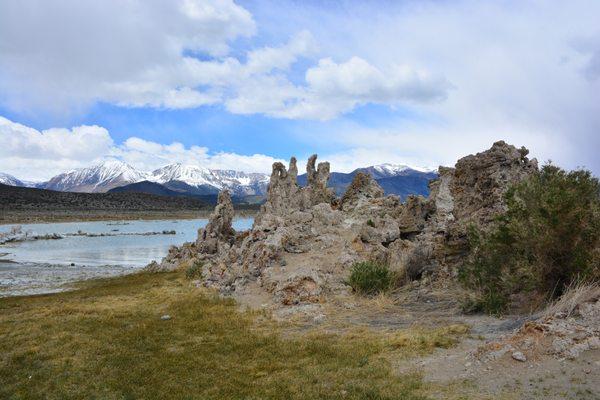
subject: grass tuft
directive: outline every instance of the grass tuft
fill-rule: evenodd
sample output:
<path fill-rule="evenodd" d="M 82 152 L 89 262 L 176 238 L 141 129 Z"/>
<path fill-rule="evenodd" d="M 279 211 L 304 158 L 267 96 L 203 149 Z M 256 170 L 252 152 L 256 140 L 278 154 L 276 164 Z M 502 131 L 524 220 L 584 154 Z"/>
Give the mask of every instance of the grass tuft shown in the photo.
<path fill-rule="evenodd" d="M 416 354 L 426 354 L 431 352 L 437 348 L 442 348 L 446 349 L 451 347 L 458 343 L 460 337 L 468 333 L 470 328 L 467 325 L 457 324 L 436 328 L 429 328 L 417 327 L 407 330 L 398 332 L 387 339 L 387 345 L 395 349 L 403 349 L 407 355 Z"/>
<path fill-rule="evenodd" d="M 560 298 L 559 298 L 547 307 L 544 311 L 544 316 L 549 317 L 559 314 L 563 314 L 565 318 L 570 317 L 580 304 L 600 300 L 600 283 L 579 282 L 571 285 L 567 288 Z"/>
<path fill-rule="evenodd" d="M 348 283 L 354 290 L 356 292 L 365 295 L 375 295 L 387 291 L 392 286 L 392 274 L 387 265 L 385 265 L 370 261 L 355 263 L 352 267 Z"/>
<path fill-rule="evenodd" d="M 203 263 L 198 260 L 194 260 L 187 268 L 185 272 L 185 275 L 188 280 L 201 279 L 202 279 L 202 275 Z"/>

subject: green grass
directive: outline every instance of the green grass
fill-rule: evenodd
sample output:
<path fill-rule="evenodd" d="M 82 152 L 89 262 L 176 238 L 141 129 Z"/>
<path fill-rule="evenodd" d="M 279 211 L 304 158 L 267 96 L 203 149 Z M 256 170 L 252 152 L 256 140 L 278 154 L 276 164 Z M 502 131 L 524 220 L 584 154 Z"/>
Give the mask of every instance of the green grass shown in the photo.
<path fill-rule="evenodd" d="M 185 274 L 187 279 L 191 280 L 196 279 L 200 279 L 202 278 L 202 274 L 203 264 L 201 261 L 197 260 L 191 263 L 186 269 L 186 270 Z"/>
<path fill-rule="evenodd" d="M 356 263 L 352 266 L 348 283 L 357 293 L 365 295 L 375 295 L 379 293 L 384 292 L 390 288 L 392 284 L 392 274 L 387 266 L 379 263 L 368 261 Z"/>
<path fill-rule="evenodd" d="M 93 281 L 83 284 L 80 290 L 59 294 L 0 299 L 0 399 L 311 399 L 425 399 L 426 389 L 418 375 L 398 375 L 393 372 L 389 358 L 390 352 L 414 352 L 414 339 L 418 351 L 438 345 L 444 347 L 451 344 L 437 334 L 434 339 L 399 337 L 393 340 L 382 340 L 374 335 L 338 335 L 318 333 L 283 337 L 276 324 L 258 313 L 240 312 L 233 301 L 220 299 L 194 287 L 180 273 L 138 274 L 125 277 Z M 173 318 L 165 322 L 159 318 L 167 313 Z M 450 329 L 448 333 L 453 337 L 457 331 Z"/>

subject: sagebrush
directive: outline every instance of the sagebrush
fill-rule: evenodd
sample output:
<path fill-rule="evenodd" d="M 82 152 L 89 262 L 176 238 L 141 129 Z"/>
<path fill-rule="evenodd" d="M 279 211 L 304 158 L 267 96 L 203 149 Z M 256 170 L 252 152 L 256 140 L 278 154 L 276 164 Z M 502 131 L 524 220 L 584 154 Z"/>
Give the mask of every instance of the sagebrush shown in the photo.
<path fill-rule="evenodd" d="M 496 314 L 506 311 L 511 305 L 511 299 L 518 297 L 521 302 L 528 297 L 552 299 L 560 296 L 568 286 L 580 281 L 598 281 L 600 256 L 600 183 L 589 171 L 579 170 L 568 172 L 549 164 L 527 179 L 509 189 L 505 196 L 507 211 L 499 216 L 491 228 L 482 230 L 471 227 L 469 234 L 471 252 L 468 260 L 460 271 L 460 278 L 467 287 L 476 290 L 477 300 L 470 303 L 470 308 Z"/>

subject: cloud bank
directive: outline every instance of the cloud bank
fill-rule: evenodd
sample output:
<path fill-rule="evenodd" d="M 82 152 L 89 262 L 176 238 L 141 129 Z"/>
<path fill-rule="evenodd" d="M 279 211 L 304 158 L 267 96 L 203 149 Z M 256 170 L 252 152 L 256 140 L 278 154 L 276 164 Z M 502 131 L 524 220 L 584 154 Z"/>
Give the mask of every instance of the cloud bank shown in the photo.
<path fill-rule="evenodd" d="M 329 58 L 318 58 L 318 44 L 309 32 L 301 29 L 289 35 L 287 42 L 276 46 L 248 46 L 233 52 L 232 43 L 248 40 L 257 33 L 257 25 L 249 11 L 230 0 L 130 1 L 109 0 L 101 1 L 54 2 L 43 0 L 33 0 L 25 2 L 0 2 L 0 100 L 9 109 L 20 111 L 33 107 L 54 111 L 84 108 L 100 101 L 126 107 L 149 107 L 161 109 L 182 109 L 218 104 L 235 114 L 263 114 L 271 117 L 321 120 L 334 118 L 362 104 L 373 103 L 388 105 L 434 102 L 445 98 L 448 85 L 444 78 L 407 65 L 376 66 L 357 56 L 336 62 Z M 290 68 L 303 58 L 314 65 L 304 70 L 304 78 L 293 83 Z"/>
<path fill-rule="evenodd" d="M 14 121 L 21 115 L 44 113 L 82 113 L 95 104 L 108 103 L 122 110 L 137 109 L 150 110 L 160 116 L 164 109 L 208 109 L 235 119 L 231 114 L 245 115 L 249 124 L 264 116 L 279 121 L 272 133 L 284 141 L 293 135 L 301 158 L 314 151 L 335 161 L 341 170 L 382 161 L 431 165 L 450 164 L 460 156 L 482 150 L 498 139 L 529 147 L 540 161 L 551 159 L 565 168 L 587 167 L 600 175 L 600 133 L 600 30 L 597 20 L 600 13 L 600 1 L 574 0 L 568 2 L 518 1 L 483 2 L 474 0 L 365 2 L 348 0 L 332 2 L 198 0 L 98 1 L 86 0 L 74 2 L 30 0 L 21 2 L 0 1 L 0 112 L 3 106 Z M 151 155 L 138 149 L 122 150 L 128 141 L 108 147 L 147 158 Z M 183 149 L 183 153 L 199 156 L 202 150 Z M 160 146 L 169 146 L 173 139 L 165 135 Z M 239 141 L 252 141 L 241 128 Z"/>

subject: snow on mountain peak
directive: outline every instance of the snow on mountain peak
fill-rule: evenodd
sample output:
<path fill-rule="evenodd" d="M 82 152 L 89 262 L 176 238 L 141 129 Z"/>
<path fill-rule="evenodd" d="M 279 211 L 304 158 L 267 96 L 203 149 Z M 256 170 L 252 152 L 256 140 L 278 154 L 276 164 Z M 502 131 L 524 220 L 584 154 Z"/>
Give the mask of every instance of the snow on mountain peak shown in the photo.
<path fill-rule="evenodd" d="M 107 159 L 90 167 L 73 170 L 56 176 L 44 183 L 36 184 L 21 181 L 10 175 L 0 173 L 0 183 L 16 186 L 34 186 L 40 188 L 63 191 L 88 192 L 105 192 L 113 188 L 139 182 L 146 180 L 164 185 L 171 190 L 182 191 L 190 190 L 198 194 L 213 193 L 228 188 L 232 194 L 242 196 L 264 194 L 269 182 L 269 174 L 261 173 L 249 173 L 241 171 L 211 169 L 193 164 L 174 163 L 166 165 L 151 172 L 140 171 L 123 161 L 116 159 Z M 435 172 L 435 169 L 398 164 L 385 163 L 364 168 L 358 170 L 370 173 L 376 179 L 400 176 L 416 172 L 427 173 Z M 186 185 L 194 189 L 186 188 Z"/>
<path fill-rule="evenodd" d="M 174 181 L 178 181 L 194 187 L 207 186 L 214 188 L 216 190 L 228 189 L 234 194 L 255 194 L 265 191 L 269 178 L 268 174 L 252 173 L 247 173 L 239 171 L 225 170 L 214 170 L 195 165 L 176 163 L 167 165 L 152 172 L 149 180 L 163 184 Z"/>
<path fill-rule="evenodd" d="M 138 171 L 128 164 L 118 160 L 110 159 L 97 164 L 90 168 L 86 168 L 78 170 L 85 175 L 97 174 L 100 183 L 101 182 L 119 177 L 121 177 L 126 181 L 142 178 L 144 174 Z"/>
<path fill-rule="evenodd" d="M 4 173 L 0 173 L 0 183 L 3 184 L 13 186 L 24 186 L 23 182 L 11 175 Z"/>
<path fill-rule="evenodd" d="M 171 181 L 181 181 L 193 186 L 211 184 L 211 172 L 209 169 L 198 166 L 178 163 L 170 164 L 153 171 L 149 177 L 149 180 L 159 183 L 165 183 Z"/>
<path fill-rule="evenodd" d="M 90 167 L 77 169 L 55 176 L 42 186 L 43 188 L 64 191 L 89 192 L 103 192 L 115 187 L 141 181 L 147 179 L 147 174 L 139 171 L 128 164 L 115 159 L 108 159 Z"/>
<path fill-rule="evenodd" d="M 408 170 L 411 170 L 419 172 L 428 173 L 434 172 L 438 169 L 433 168 L 416 166 L 412 166 L 404 164 L 397 164 L 385 163 L 383 164 L 376 165 L 372 167 L 375 170 L 380 173 L 392 176 Z"/>

